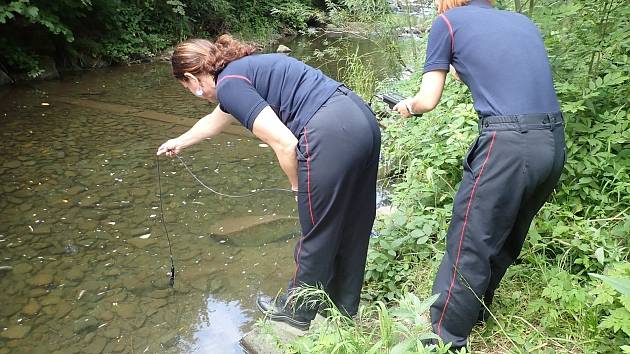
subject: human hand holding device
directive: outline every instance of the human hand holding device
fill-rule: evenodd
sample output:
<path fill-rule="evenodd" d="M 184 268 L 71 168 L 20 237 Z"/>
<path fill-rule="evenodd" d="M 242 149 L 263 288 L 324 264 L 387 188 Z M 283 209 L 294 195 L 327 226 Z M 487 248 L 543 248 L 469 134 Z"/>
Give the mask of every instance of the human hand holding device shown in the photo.
<path fill-rule="evenodd" d="M 405 117 L 414 116 L 422 116 L 422 114 L 417 114 L 413 111 L 412 104 L 412 98 L 406 98 L 400 95 L 393 93 L 388 94 L 384 94 L 379 97 L 393 110 L 397 111 Z"/>

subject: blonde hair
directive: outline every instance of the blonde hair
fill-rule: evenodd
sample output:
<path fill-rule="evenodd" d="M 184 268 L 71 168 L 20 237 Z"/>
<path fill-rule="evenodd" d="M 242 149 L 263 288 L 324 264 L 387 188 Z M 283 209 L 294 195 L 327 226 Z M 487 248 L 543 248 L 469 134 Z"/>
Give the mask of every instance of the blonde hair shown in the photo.
<path fill-rule="evenodd" d="M 436 0 L 438 9 L 438 14 L 442 14 L 447 11 L 453 8 L 462 6 L 466 5 L 471 1 L 469 0 Z M 494 6 L 495 2 L 495 0 L 486 0 L 490 5 Z"/>

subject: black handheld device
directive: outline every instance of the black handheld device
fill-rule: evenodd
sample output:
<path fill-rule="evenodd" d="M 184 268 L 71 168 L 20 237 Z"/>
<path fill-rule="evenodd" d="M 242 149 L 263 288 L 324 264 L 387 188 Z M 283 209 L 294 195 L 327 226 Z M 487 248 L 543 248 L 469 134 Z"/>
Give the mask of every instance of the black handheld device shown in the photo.
<path fill-rule="evenodd" d="M 390 110 L 391 109 L 402 100 L 406 98 L 402 96 L 397 94 L 384 94 L 379 97 L 389 106 Z"/>

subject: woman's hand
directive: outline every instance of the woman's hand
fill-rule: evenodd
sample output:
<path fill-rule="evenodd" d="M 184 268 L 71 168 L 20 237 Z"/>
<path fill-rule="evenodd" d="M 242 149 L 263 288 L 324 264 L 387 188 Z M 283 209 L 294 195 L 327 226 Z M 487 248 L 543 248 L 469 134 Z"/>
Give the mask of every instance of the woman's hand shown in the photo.
<path fill-rule="evenodd" d="M 423 76 L 420 91 L 412 98 L 408 98 L 400 101 L 393 109 L 406 118 L 415 115 L 419 115 L 433 110 L 439 102 L 444 87 L 447 71 L 440 70 L 426 72 Z"/>
<path fill-rule="evenodd" d="M 167 141 L 160 146 L 157 151 L 157 155 L 161 155 L 164 154 L 167 156 L 172 157 L 178 154 L 182 151 L 184 147 L 182 143 L 179 138 L 174 138 L 176 139 L 171 139 Z"/>
<path fill-rule="evenodd" d="M 407 118 L 412 116 L 413 114 L 409 110 L 412 106 L 413 102 L 411 97 L 406 99 L 402 100 L 396 104 L 393 108 L 393 110 L 398 112 L 402 117 Z"/>

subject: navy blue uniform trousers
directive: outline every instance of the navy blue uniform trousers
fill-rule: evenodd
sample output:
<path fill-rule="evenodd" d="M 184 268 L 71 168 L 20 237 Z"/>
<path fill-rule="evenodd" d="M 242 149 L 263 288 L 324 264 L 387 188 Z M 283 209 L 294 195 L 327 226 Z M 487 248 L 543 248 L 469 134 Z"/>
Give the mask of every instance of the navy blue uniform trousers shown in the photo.
<path fill-rule="evenodd" d="M 479 120 L 480 134 L 465 157 L 463 165 L 463 179 L 454 199 L 452 219 L 446 237 L 446 249 L 433 286 L 433 293 L 441 295 L 431 307 L 430 313 L 434 332 L 453 347 L 463 347 L 482 310 L 482 301 L 489 305 L 500 282 L 508 268 L 518 257 L 533 218 L 551 194 L 560 177 L 566 156 L 562 113 L 553 113 L 486 117 Z"/>
<path fill-rule="evenodd" d="M 302 236 L 295 248 L 295 273 L 289 284 L 289 290 L 305 285 L 318 286 L 325 289 L 334 304 L 346 314 L 352 315 L 357 312 L 364 275 L 368 245 L 376 210 L 376 181 L 380 150 L 380 131 L 374 114 L 364 101 L 342 85 L 310 120 L 300 134 L 297 148 L 298 168 L 298 207 Z M 309 320 L 315 317 L 316 309 L 305 306 L 296 306 L 295 311 Z"/>

